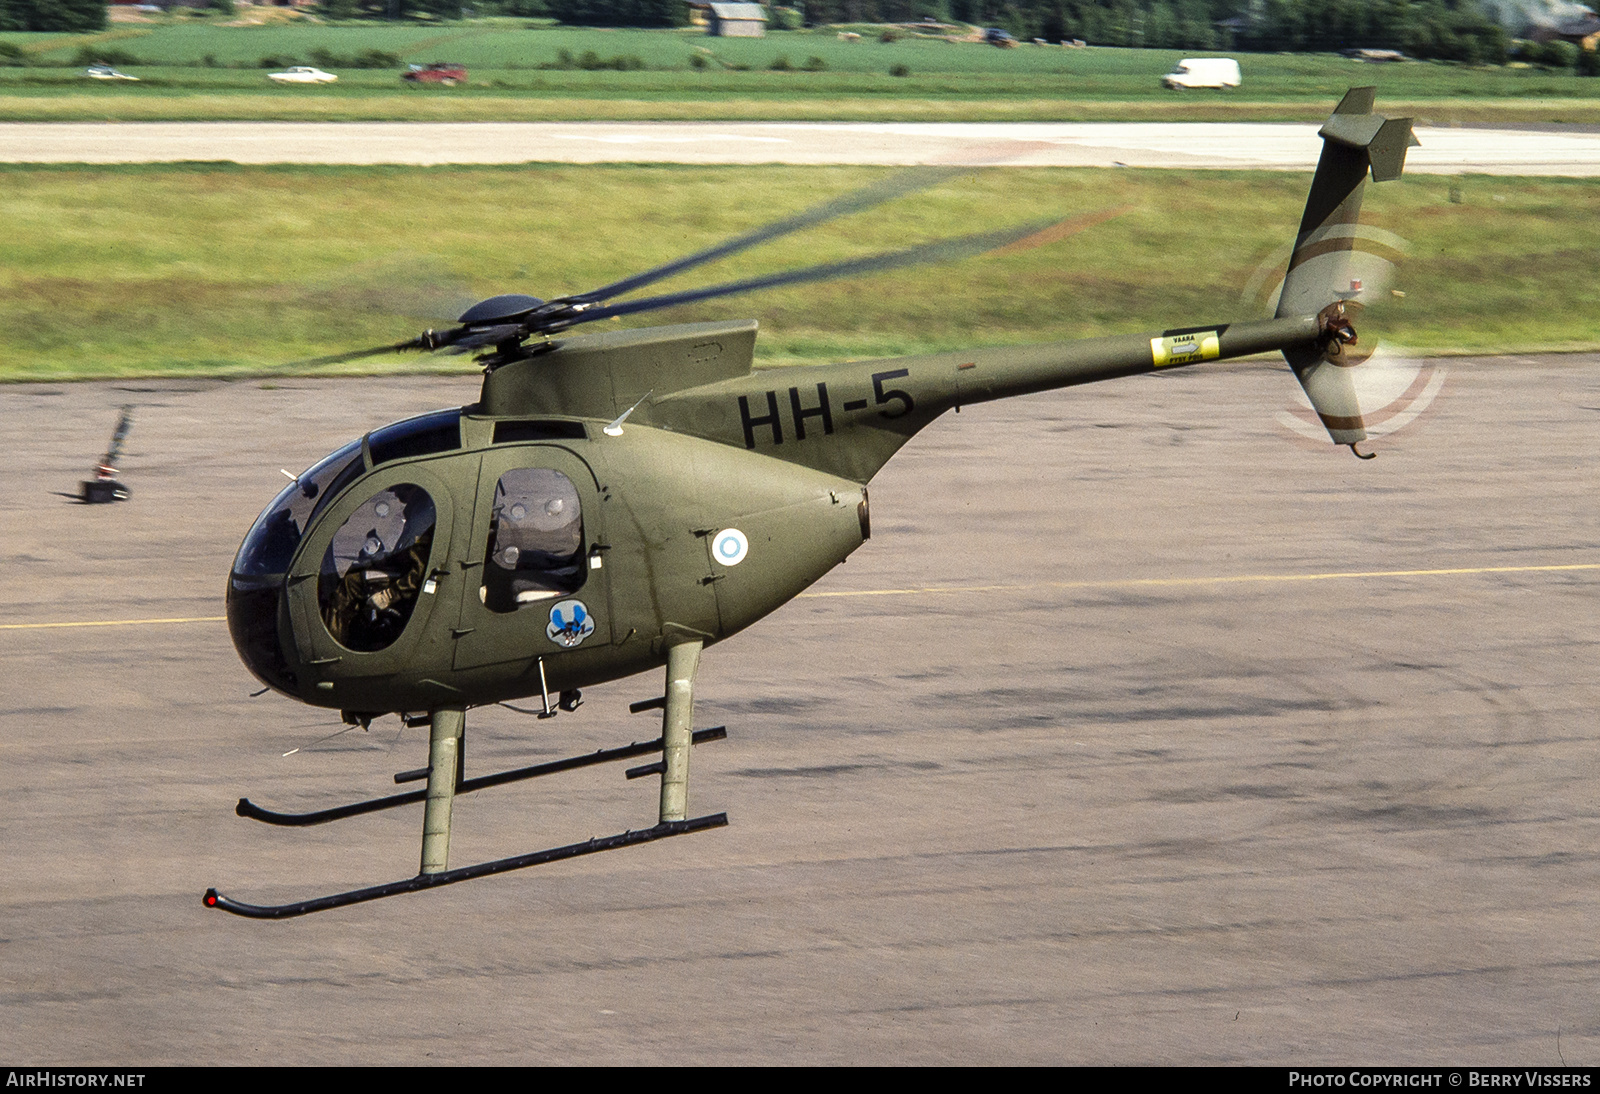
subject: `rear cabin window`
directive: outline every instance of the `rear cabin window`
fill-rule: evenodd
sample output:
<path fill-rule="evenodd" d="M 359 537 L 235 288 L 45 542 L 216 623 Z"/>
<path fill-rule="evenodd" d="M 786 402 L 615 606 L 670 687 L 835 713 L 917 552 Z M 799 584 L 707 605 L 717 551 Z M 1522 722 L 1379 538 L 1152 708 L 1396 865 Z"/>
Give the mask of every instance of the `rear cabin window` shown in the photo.
<path fill-rule="evenodd" d="M 494 612 L 505 612 L 577 591 L 586 578 L 583 551 L 583 527 L 579 496 L 571 480 L 556 470 L 526 467 L 506 472 L 496 483 L 481 599 Z"/>

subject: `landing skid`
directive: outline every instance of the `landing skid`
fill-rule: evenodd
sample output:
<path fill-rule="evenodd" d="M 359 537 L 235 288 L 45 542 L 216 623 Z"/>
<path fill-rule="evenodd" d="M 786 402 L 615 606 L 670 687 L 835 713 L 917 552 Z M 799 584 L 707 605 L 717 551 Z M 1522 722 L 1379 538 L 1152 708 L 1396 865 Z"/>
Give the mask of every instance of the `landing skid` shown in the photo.
<path fill-rule="evenodd" d="M 459 794 L 598 764 L 618 761 L 663 751 L 663 739 L 634 744 L 459 781 L 454 792 Z M 425 801 L 427 790 L 422 789 L 302 814 L 279 812 L 256 805 L 247 798 L 241 798 L 236 808 L 236 815 L 280 826 L 308 826 Z M 726 738 L 726 727 L 719 726 L 693 732 L 694 745 Z"/>
<path fill-rule="evenodd" d="M 651 828 L 591 839 L 583 842 L 435 873 L 417 875 L 409 879 L 304 901 L 278 905 L 257 905 L 235 901 L 210 888 L 204 895 L 204 905 L 245 917 L 267 919 L 282 919 L 445 885 L 609 850 L 616 849 L 728 825 L 727 813 L 718 813 L 688 820 L 662 822 Z"/>
<path fill-rule="evenodd" d="M 668 648 L 662 736 L 653 742 L 638 743 L 465 780 L 462 775 L 466 706 L 442 707 L 429 711 L 429 765 L 425 768 L 396 776 L 397 783 L 426 777 L 426 789 L 305 813 L 280 813 L 241 799 L 236 809 L 238 815 L 278 825 L 307 826 L 419 802 L 424 804 L 420 873 L 409 879 L 298 902 L 279 905 L 254 905 L 231 900 L 211 887 L 203 896 L 205 906 L 252 918 L 288 918 L 727 825 L 726 813 L 686 818 L 689 757 L 693 744 L 726 738 L 724 726 L 691 733 L 693 689 L 702 643 L 690 640 Z M 627 779 L 661 775 L 659 821 L 653 827 L 454 869 L 448 867 L 452 806 L 456 794 L 574 769 L 638 756 L 658 752 L 661 760 L 626 770 Z"/>

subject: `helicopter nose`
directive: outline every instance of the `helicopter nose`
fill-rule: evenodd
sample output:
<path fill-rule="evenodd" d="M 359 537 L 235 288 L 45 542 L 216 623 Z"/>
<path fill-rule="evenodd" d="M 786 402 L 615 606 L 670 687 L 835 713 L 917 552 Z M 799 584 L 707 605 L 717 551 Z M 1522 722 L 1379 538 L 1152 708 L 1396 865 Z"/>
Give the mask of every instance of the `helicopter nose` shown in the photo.
<path fill-rule="evenodd" d="M 283 578 L 257 578 L 236 574 L 230 580 L 226 603 L 226 613 L 230 634 L 240 658 L 261 682 L 284 694 L 294 695 L 297 681 L 294 672 L 289 669 L 280 636 L 280 615 L 282 611 L 284 587 Z"/>

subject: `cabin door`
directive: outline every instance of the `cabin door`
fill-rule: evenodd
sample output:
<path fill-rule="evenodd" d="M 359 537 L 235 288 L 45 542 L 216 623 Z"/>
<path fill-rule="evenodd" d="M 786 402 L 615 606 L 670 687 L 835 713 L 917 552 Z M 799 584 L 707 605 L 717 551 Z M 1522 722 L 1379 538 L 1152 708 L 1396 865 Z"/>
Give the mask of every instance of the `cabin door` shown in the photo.
<path fill-rule="evenodd" d="M 556 445 L 496 446 L 483 455 L 463 577 L 454 666 L 458 670 L 499 663 L 550 658 L 584 646 L 600 646 L 610 642 L 612 635 L 606 572 L 603 565 L 601 510 L 597 481 L 589 466 L 569 449 Z"/>

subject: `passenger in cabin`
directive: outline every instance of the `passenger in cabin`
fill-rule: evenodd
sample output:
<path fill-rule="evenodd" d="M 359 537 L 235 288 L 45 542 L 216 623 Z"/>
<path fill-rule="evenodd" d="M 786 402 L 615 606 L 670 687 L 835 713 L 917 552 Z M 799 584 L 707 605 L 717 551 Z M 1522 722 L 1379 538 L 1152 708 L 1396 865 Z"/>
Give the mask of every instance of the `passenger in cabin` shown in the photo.
<path fill-rule="evenodd" d="M 524 605 L 555 598 L 577 590 L 587 576 L 582 564 L 583 529 L 580 502 L 576 489 L 568 477 L 552 469 L 526 468 L 506 472 L 497 483 L 481 597 L 486 606 L 496 612 L 511 612 Z"/>

